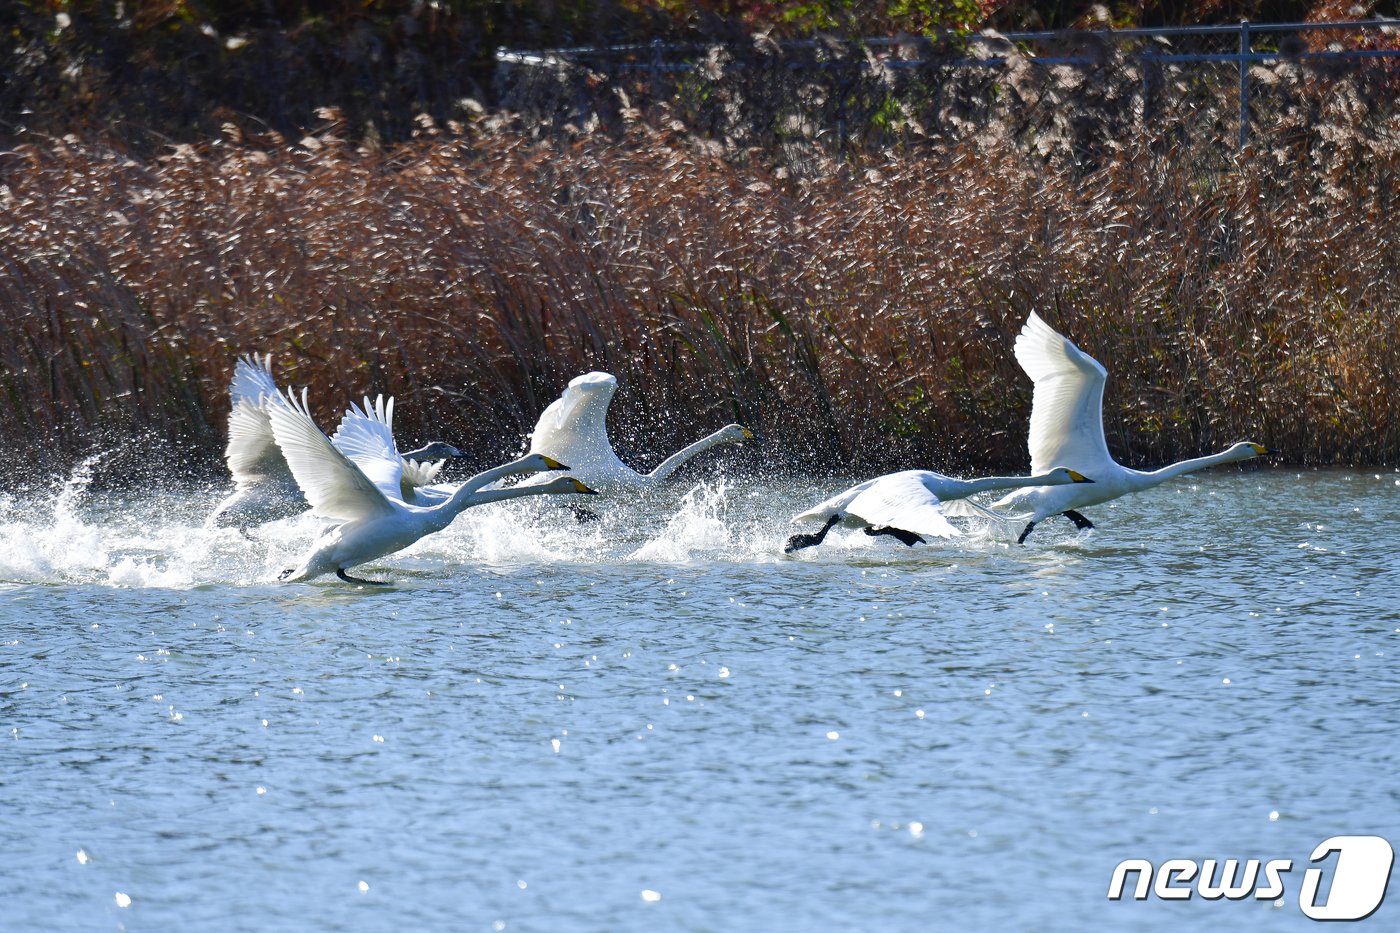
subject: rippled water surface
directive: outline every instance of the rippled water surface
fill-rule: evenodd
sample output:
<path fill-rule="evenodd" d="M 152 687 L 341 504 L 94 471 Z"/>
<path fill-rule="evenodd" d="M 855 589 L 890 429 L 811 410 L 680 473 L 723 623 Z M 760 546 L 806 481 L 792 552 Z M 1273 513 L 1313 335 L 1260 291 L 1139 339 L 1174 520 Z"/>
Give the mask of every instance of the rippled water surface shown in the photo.
<path fill-rule="evenodd" d="M 980 529 L 956 543 L 914 547 L 842 532 L 798 559 L 782 555 L 788 516 L 836 490 L 811 483 L 713 483 L 640 502 L 596 502 L 602 521 L 579 526 L 565 509 L 527 502 L 468 511 L 444 534 L 359 571 L 393 587 L 275 583 L 315 532 L 305 518 L 264 527 L 251 539 L 200 525 L 217 491 L 117 501 L 85 494 L 80 476 L 56 493 L 0 498 L 0 912 L 5 930 L 547 930 L 1308 929 L 1296 896 L 1313 845 L 1334 834 L 1378 834 L 1400 843 L 1400 487 L 1396 473 L 1275 471 L 1206 473 L 1087 513 L 1100 527 L 1081 536 L 1064 520 L 1045 522 L 1022 548 L 1010 529 Z M 1108 902 L 1113 865 L 1126 858 L 1293 858 L 1282 902 Z M 1370 924 L 1400 925 L 1400 896 L 1394 892 Z"/>

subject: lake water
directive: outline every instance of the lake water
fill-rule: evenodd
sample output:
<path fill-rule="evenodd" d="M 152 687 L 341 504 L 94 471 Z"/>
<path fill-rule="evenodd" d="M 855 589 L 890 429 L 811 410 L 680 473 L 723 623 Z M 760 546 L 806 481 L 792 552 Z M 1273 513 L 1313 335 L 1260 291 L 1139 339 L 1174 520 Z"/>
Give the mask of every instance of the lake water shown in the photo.
<path fill-rule="evenodd" d="M 1309 929 L 1297 899 L 1312 847 L 1335 834 L 1376 834 L 1400 843 L 1400 474 L 1275 470 L 1209 472 L 1088 512 L 1099 528 L 1080 536 L 1066 520 L 1046 521 L 1022 548 L 1011 531 L 980 531 L 954 543 L 914 547 L 841 531 L 796 559 L 781 554 L 790 516 L 838 489 L 839 484 L 716 482 L 639 502 L 593 502 L 603 521 L 578 526 L 564 509 L 523 502 L 468 511 L 445 533 L 359 571 L 394 587 L 275 583 L 311 538 L 307 519 L 264 527 L 252 540 L 199 525 L 216 490 L 115 502 L 85 494 L 81 476 L 51 494 L 0 498 L 0 926 L 5 930 L 1052 930 Z M 1128 858 L 1293 859 L 1281 900 L 1108 901 L 1113 866 Z M 1393 892 L 1364 928 L 1400 925 L 1400 894 Z"/>

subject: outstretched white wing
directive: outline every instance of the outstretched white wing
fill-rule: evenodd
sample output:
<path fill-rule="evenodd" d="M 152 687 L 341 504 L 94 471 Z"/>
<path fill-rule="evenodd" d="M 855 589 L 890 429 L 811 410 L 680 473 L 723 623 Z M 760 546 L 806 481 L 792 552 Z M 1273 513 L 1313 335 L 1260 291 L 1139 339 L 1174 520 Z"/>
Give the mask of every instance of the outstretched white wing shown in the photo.
<path fill-rule="evenodd" d="M 616 457 L 607 436 L 606 419 L 609 404 L 617 386 L 616 378 L 609 373 L 591 372 L 574 378 L 562 394 L 542 412 L 531 435 L 530 451 L 560 458 L 569 463 L 572 468 L 602 477 L 636 477 Z"/>
<path fill-rule="evenodd" d="M 880 477 L 870 483 L 846 505 L 845 512 L 875 526 L 887 526 L 916 533 L 921 536 L 945 538 L 958 536 L 962 533 L 946 519 L 941 508 L 939 498 L 920 480 L 921 471 L 904 471 Z"/>
<path fill-rule="evenodd" d="M 395 513 L 395 507 L 359 467 L 338 450 L 314 422 L 307 410 L 304 390 L 300 400 L 289 392 L 285 404 L 269 406 L 268 413 L 274 435 L 292 473 L 316 515 L 334 521 L 345 522 Z"/>
<path fill-rule="evenodd" d="M 241 357 L 236 362 L 234 375 L 230 387 L 230 393 L 233 405 L 236 409 L 240 401 L 247 399 L 256 405 L 267 404 L 281 404 L 282 397 L 270 370 L 271 354 L 254 355 Z"/>
<path fill-rule="evenodd" d="M 228 441 L 225 452 L 226 462 L 235 483 L 244 486 L 272 481 L 294 485 L 294 481 L 283 457 L 275 442 L 265 408 L 269 404 L 281 404 L 281 397 L 270 371 L 270 355 L 260 357 L 254 355 L 238 358 L 230 387 L 231 407 L 228 425 Z"/>
<path fill-rule="evenodd" d="M 824 522 L 833 515 L 845 513 L 850 502 L 866 489 L 878 481 L 877 478 L 865 481 L 844 491 L 793 517 L 791 522 L 802 523 L 810 521 L 817 521 Z"/>
<path fill-rule="evenodd" d="M 267 411 L 246 397 L 235 402 L 229 417 L 229 438 L 225 453 L 227 465 L 233 478 L 239 486 L 270 481 L 295 484 L 286 462 L 275 441 Z"/>
<path fill-rule="evenodd" d="M 946 517 L 969 518 L 985 519 L 1001 523 L 1023 522 L 1029 519 L 1031 513 L 1007 513 L 997 512 L 976 503 L 969 499 L 941 500 L 940 507 Z"/>
<path fill-rule="evenodd" d="M 1015 343 L 1015 357 L 1034 385 L 1028 442 L 1032 473 L 1039 474 L 1056 467 L 1068 467 L 1090 476 L 1107 474 L 1114 463 L 1107 448 L 1102 421 L 1103 392 L 1107 374 L 1104 367 L 1046 324 L 1032 311 Z"/>
<path fill-rule="evenodd" d="M 366 396 L 362 407 L 351 404 L 332 439 L 334 446 L 355 464 L 386 498 L 403 500 L 403 462 L 399 454 L 392 434 L 393 398 L 387 400 L 380 394 L 372 403 Z"/>

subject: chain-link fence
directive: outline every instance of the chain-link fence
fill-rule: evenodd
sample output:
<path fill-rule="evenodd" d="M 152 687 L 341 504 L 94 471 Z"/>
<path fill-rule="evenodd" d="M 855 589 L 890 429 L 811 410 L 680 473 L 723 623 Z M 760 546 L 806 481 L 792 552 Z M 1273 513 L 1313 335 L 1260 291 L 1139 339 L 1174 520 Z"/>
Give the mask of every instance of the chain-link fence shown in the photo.
<path fill-rule="evenodd" d="M 1400 85 L 1400 21 L 1369 20 L 1345 23 L 1240 24 L 1201 27 L 960 35 L 776 43 L 759 38 L 742 45 L 641 45 L 497 52 L 500 99 L 539 126 L 608 130 L 644 113 L 658 114 L 726 147 L 776 149 L 797 168 L 818 154 L 1009 135 L 1034 151 L 1091 167 L 1132 132 L 1144 131 L 1169 144 L 1208 136 L 1226 159 L 1253 143 L 1280 145 L 1310 132 L 1335 137 L 1338 118 L 1355 134 L 1391 133 Z"/>

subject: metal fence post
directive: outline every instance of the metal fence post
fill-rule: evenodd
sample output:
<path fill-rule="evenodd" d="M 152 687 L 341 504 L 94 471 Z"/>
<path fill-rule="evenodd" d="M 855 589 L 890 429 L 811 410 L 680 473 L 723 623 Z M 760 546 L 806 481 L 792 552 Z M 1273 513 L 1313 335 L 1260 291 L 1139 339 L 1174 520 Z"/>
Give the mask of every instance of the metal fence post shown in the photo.
<path fill-rule="evenodd" d="M 1249 60 L 1251 53 L 1251 45 L 1248 20 L 1241 20 L 1240 25 L 1239 56 L 1239 148 L 1242 153 L 1248 143 L 1249 131 Z"/>

